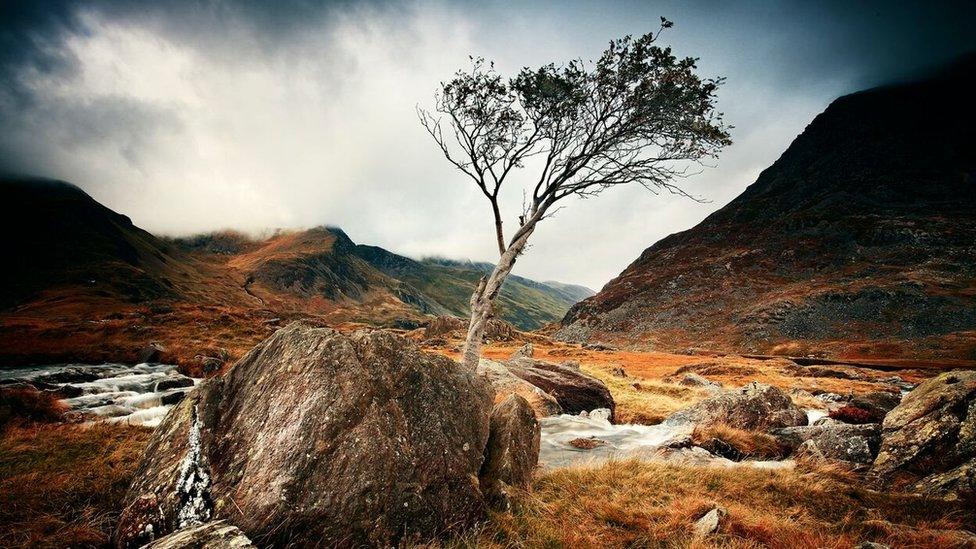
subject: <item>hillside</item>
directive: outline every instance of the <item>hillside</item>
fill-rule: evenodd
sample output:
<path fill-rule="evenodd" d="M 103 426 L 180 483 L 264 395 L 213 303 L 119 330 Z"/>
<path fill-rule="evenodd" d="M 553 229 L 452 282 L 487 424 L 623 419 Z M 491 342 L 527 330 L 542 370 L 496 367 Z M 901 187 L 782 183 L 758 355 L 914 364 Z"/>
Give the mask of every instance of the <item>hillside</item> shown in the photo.
<path fill-rule="evenodd" d="M 580 341 L 611 341 L 651 347 L 674 348 L 699 347 L 764 353 L 821 354 L 849 357 L 911 356 L 953 358 L 976 358 L 976 112 L 969 97 L 976 78 L 976 61 L 970 59 L 946 72 L 922 81 L 879 88 L 841 97 L 820 114 L 775 162 L 737 198 L 692 229 L 668 237 L 654 244 L 596 295 L 574 306 L 563 320 L 558 338 Z"/>
<path fill-rule="evenodd" d="M 420 326 L 433 316 L 467 314 L 467 300 L 485 266 L 461 262 L 452 265 L 411 260 L 379 248 L 357 245 L 340 229 L 320 227 L 302 231 L 279 231 L 267 238 L 256 239 L 231 231 L 175 239 L 159 238 L 135 226 L 130 219 L 107 208 L 70 183 L 36 179 L 0 181 L 0 210 L 4 245 L 13 259 L 0 276 L 0 363 L 71 361 L 137 361 L 151 343 L 166 349 L 168 359 L 178 363 L 204 364 L 236 357 L 283 321 L 300 318 L 326 325 L 353 323 L 408 328 Z M 579 290 L 514 277 L 502 293 L 500 316 L 525 330 L 559 319 L 576 300 Z"/>

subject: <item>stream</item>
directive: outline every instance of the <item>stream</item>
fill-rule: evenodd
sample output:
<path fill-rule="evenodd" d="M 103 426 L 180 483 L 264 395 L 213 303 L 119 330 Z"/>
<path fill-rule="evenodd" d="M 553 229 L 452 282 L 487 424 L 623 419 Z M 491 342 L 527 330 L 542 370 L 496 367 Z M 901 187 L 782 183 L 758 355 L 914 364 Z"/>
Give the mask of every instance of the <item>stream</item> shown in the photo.
<path fill-rule="evenodd" d="M 161 364 L 140 364 L 136 365 L 114 364 L 89 365 L 81 364 L 52 365 L 0 370 L 0 385 L 27 383 L 45 390 L 55 390 L 66 398 L 62 399 L 70 408 L 69 412 L 90 421 L 99 420 L 152 427 L 158 425 L 171 407 L 182 399 L 198 380 L 178 374 L 176 366 Z"/>

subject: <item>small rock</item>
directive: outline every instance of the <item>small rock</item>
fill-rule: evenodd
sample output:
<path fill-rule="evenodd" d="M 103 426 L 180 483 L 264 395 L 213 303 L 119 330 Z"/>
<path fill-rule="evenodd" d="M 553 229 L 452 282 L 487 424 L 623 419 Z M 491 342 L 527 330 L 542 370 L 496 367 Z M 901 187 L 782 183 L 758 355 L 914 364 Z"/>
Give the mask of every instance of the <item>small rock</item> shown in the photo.
<path fill-rule="evenodd" d="M 532 358 L 534 353 L 534 348 L 531 342 L 526 343 L 512 354 L 510 358 L 512 360 L 520 358 Z"/>
<path fill-rule="evenodd" d="M 144 549 L 250 549 L 255 547 L 247 536 L 236 527 L 224 521 L 220 520 L 186 528 L 160 538 L 145 546 Z"/>
<path fill-rule="evenodd" d="M 703 537 L 716 532 L 720 529 L 723 523 L 728 515 L 728 511 L 724 507 L 716 506 L 694 523 L 693 528 L 695 537 Z"/>
<path fill-rule="evenodd" d="M 708 379 L 696 373 L 685 373 L 682 377 L 677 380 L 676 383 L 683 386 L 697 387 L 701 387 L 713 390 L 722 388 L 722 384 Z"/>
<path fill-rule="evenodd" d="M 579 449 L 588 450 L 596 448 L 607 444 L 606 441 L 593 437 L 588 438 L 577 438 L 569 441 L 568 444 Z"/>
<path fill-rule="evenodd" d="M 189 377 L 181 375 L 171 375 L 157 382 L 154 389 L 154 392 L 161 392 L 169 389 L 191 387 L 194 385 L 193 379 Z"/>
<path fill-rule="evenodd" d="M 625 378 L 628 377 L 628 376 L 624 368 L 620 367 L 614 367 L 611 372 L 615 377 Z"/>
<path fill-rule="evenodd" d="M 153 342 L 140 349 L 138 356 L 139 363 L 159 363 L 163 352 L 165 352 L 165 347 L 158 343 Z"/>
<path fill-rule="evenodd" d="M 869 541 L 865 541 L 857 545 L 854 549 L 890 549 L 890 546 L 883 544 Z"/>

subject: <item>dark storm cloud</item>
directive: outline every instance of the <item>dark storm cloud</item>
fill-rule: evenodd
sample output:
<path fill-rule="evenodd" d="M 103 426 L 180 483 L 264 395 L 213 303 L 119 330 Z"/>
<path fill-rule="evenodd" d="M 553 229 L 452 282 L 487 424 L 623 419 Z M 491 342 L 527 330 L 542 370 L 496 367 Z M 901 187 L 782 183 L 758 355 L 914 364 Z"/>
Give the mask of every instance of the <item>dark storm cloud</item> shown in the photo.
<path fill-rule="evenodd" d="M 662 14 L 677 22 L 665 38 L 679 54 L 699 56 L 702 73 L 727 77 L 719 105 L 733 125 L 736 144 L 724 153 L 714 169 L 688 181 L 688 191 L 713 201 L 704 205 L 627 189 L 573 205 L 539 230 L 533 249 L 519 264 L 520 274 L 600 286 L 659 237 L 691 226 L 743 190 L 835 96 L 929 71 L 976 47 L 975 2 L 645 2 L 414 2 L 206 1 L 67 0 L 0 3 L 0 169 L 69 179 L 150 230 L 174 233 L 230 227 L 255 230 L 277 226 L 342 225 L 353 238 L 415 255 L 432 254 L 488 259 L 493 255 L 487 216 L 471 218 L 485 206 L 443 161 L 418 128 L 413 107 L 429 101 L 435 86 L 474 54 L 496 59 L 503 73 L 525 66 L 597 56 L 610 38 L 651 31 Z M 503 201 L 516 212 L 522 197 L 515 188 Z"/>

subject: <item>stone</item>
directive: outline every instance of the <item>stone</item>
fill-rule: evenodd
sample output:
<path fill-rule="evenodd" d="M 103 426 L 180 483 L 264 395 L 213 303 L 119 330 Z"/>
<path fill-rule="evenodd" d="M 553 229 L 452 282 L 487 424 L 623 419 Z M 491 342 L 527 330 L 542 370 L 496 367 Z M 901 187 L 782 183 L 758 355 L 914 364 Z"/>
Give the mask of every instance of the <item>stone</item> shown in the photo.
<path fill-rule="evenodd" d="M 869 474 L 871 479 L 883 486 L 912 484 L 913 488 L 927 494 L 942 497 L 970 497 L 974 493 L 970 465 L 976 457 L 976 371 L 953 371 L 940 374 L 923 382 L 903 398 L 900 404 L 890 411 L 884 419 L 881 448 Z"/>
<path fill-rule="evenodd" d="M 624 378 L 628 377 L 628 376 L 624 368 L 620 367 L 614 367 L 611 373 L 616 377 Z"/>
<path fill-rule="evenodd" d="M 522 358 L 507 362 L 507 368 L 511 373 L 541 389 L 556 399 L 564 413 L 575 414 L 600 408 L 610 409 L 612 422 L 615 407 L 615 403 L 606 385 L 601 381 L 575 370 L 559 365 L 538 360 Z"/>
<path fill-rule="evenodd" d="M 754 382 L 738 389 L 717 394 L 672 414 L 663 422 L 667 425 L 674 426 L 692 424 L 706 426 L 721 423 L 726 423 L 734 427 L 747 430 L 758 430 L 807 425 L 807 413 L 793 404 L 790 397 L 778 388 Z"/>
<path fill-rule="evenodd" d="M 686 373 L 673 381 L 679 385 L 691 387 L 700 387 L 712 390 L 722 389 L 722 384 L 708 379 L 696 373 Z"/>
<path fill-rule="evenodd" d="M 177 374 L 178 375 L 171 375 L 158 381 L 157 382 L 154 388 L 154 392 L 161 392 L 170 389 L 192 387 L 194 383 L 193 379 L 189 377 Z"/>
<path fill-rule="evenodd" d="M 883 544 L 869 541 L 865 541 L 857 545 L 854 549 L 890 549 L 890 546 Z"/>
<path fill-rule="evenodd" d="M 703 537 L 716 532 L 720 529 L 725 520 L 728 515 L 728 510 L 720 506 L 716 506 L 696 521 L 693 526 L 693 530 L 695 538 Z"/>
<path fill-rule="evenodd" d="M 138 353 L 138 359 L 139 363 L 158 363 L 161 361 L 162 355 L 166 350 L 164 346 L 155 342 L 153 342 L 141 348 Z"/>
<path fill-rule="evenodd" d="M 534 349 L 532 343 L 528 342 L 530 343 L 526 343 L 511 355 L 510 359 L 527 358 L 532 358 L 534 353 Z"/>
<path fill-rule="evenodd" d="M 255 547 L 243 532 L 233 525 L 221 520 L 190 527 L 175 532 L 158 539 L 146 545 L 143 549 L 251 549 Z"/>
<path fill-rule="evenodd" d="M 480 485 L 484 494 L 498 506 L 508 508 L 507 487 L 528 488 L 538 461 L 541 436 L 541 426 L 528 402 L 521 396 L 512 394 L 493 408 L 490 423 L 490 431 L 485 453 L 485 459 L 479 475 Z"/>
<path fill-rule="evenodd" d="M 512 394 L 517 394 L 523 397 L 530 405 L 538 417 L 545 417 L 562 414 L 563 410 L 555 398 L 538 387 L 516 376 L 502 363 L 481 358 L 476 372 L 489 381 L 495 391 L 495 402 L 499 403 Z"/>
<path fill-rule="evenodd" d="M 467 320 L 451 316 L 440 316 L 430 321 L 424 330 L 424 339 L 443 337 L 464 337 L 468 324 Z M 489 319 L 483 338 L 487 340 L 506 341 L 514 339 L 518 334 L 517 330 L 509 323 L 496 319 Z"/>
<path fill-rule="evenodd" d="M 826 424 L 792 427 L 773 430 L 769 433 L 776 437 L 779 442 L 799 455 L 821 459 L 837 460 L 857 464 L 872 464 L 880 444 L 881 427 L 877 424 L 852 425 L 837 422 Z"/>
<path fill-rule="evenodd" d="M 381 331 L 360 331 L 351 335 L 295 323 L 277 331 L 236 363 L 224 377 L 205 380 L 171 410 L 153 434 L 125 499 L 115 538 L 116 547 L 136 547 L 181 528 L 215 520 L 229 520 L 258 545 L 396 545 L 405 540 L 424 540 L 462 529 L 484 518 L 486 507 L 478 479 L 489 434 L 492 392 L 489 382 L 446 357 L 421 352 L 405 338 Z"/>

